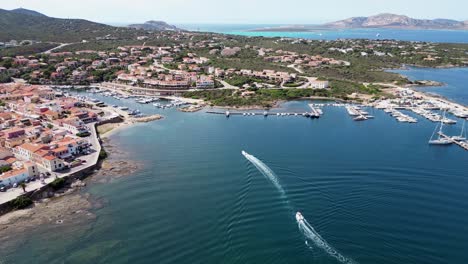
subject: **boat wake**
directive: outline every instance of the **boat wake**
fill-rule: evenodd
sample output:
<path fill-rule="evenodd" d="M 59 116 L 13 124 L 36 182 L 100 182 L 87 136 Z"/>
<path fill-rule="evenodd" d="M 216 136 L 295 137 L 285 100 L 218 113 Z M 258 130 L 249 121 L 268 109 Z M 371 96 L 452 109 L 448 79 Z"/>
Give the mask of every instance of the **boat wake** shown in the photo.
<path fill-rule="evenodd" d="M 312 250 L 307 241 L 309 240 L 313 242 L 316 246 L 324 250 L 328 254 L 336 259 L 342 263 L 347 264 L 357 264 L 356 262 L 350 259 L 345 257 L 325 241 L 315 230 L 307 221 L 301 214 L 301 218 L 297 220 L 298 225 L 299 229 L 303 234 L 306 238 L 306 245 Z M 299 214 L 301 213 L 296 213 Z"/>
<path fill-rule="evenodd" d="M 283 197 L 286 198 L 286 194 L 279 181 L 275 173 L 265 164 L 257 158 L 254 156 L 244 151 L 242 151 L 242 155 L 256 167 L 264 176 L 272 182 Z"/>
<path fill-rule="evenodd" d="M 309 244 L 309 241 L 313 242 L 317 247 L 322 249 L 328 254 L 344 264 L 357 264 L 356 262 L 350 259 L 345 257 L 337 251 L 323 239 L 307 221 L 302 215 L 299 211 L 296 215 L 296 220 L 298 224 L 299 230 L 302 232 L 306 239 L 305 243 L 307 247 L 311 250 L 314 248 Z M 282 196 L 286 201 L 290 210 L 293 211 L 287 199 L 286 193 L 282 187 L 275 173 L 265 164 L 260 160 L 254 156 L 242 150 L 242 155 L 249 161 L 268 179 L 273 183 Z"/>

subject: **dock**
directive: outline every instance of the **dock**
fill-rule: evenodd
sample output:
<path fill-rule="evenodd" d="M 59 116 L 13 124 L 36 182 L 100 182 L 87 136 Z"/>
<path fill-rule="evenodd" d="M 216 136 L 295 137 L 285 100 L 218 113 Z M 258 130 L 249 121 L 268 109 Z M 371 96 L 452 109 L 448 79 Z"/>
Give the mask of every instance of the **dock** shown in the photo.
<path fill-rule="evenodd" d="M 315 118 L 320 118 L 320 117 L 323 113 L 321 109 L 317 108 L 312 104 L 308 104 L 308 105 L 311 109 L 311 111 L 310 115 Z"/>
<path fill-rule="evenodd" d="M 441 132 L 437 133 L 442 137 L 451 141 L 455 144 L 468 151 L 468 143 L 465 141 L 459 141 L 455 140 L 451 137 Z"/>
<path fill-rule="evenodd" d="M 318 116 L 312 115 L 312 113 L 302 112 L 266 112 L 268 111 L 260 112 L 256 112 L 252 111 L 242 112 L 220 111 L 206 111 L 206 113 L 210 114 L 221 115 L 225 115 L 226 117 L 233 116 L 265 116 L 263 117 L 272 116 L 283 117 L 287 116 L 298 117 L 315 118 L 319 118 L 319 114 Z"/>

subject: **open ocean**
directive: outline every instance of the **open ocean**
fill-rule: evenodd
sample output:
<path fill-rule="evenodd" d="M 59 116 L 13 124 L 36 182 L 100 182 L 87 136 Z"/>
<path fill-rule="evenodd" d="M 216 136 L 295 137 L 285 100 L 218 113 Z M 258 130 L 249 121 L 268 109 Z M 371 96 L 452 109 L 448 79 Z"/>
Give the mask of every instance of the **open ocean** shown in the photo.
<path fill-rule="evenodd" d="M 376 119 L 363 122 L 354 122 L 343 108 L 328 106 L 323 108 L 324 116 L 317 120 L 295 117 L 231 116 L 213 115 L 202 112 L 187 114 L 173 109 L 161 110 L 149 105 L 140 105 L 131 100 L 120 100 L 94 95 L 105 102 L 137 108 L 146 113 L 162 113 L 166 118 L 160 121 L 139 125 L 119 132 L 111 137 L 113 143 L 128 153 L 130 159 L 144 163 L 144 169 L 133 175 L 107 183 L 90 184 L 88 190 L 93 196 L 106 201 L 105 206 L 95 211 L 97 218 L 89 224 L 74 226 L 53 235 L 36 227 L 20 245 L 1 253 L 2 263 L 156 263 L 161 264 L 204 263 L 260 263 L 281 264 L 285 263 L 436 264 L 464 264 L 468 258 L 468 153 L 457 146 L 435 147 L 427 144 L 436 124 L 419 117 L 417 124 L 399 123 L 381 110 L 367 109 Z M 285 103 L 281 110 L 304 112 L 307 108 L 307 100 Z M 301 211 L 308 223 L 299 226 L 294 217 L 295 211 Z M 446 133 L 456 135 L 461 129 L 461 119 L 456 126 L 447 126 Z M 252 154 L 247 160 L 241 153 L 242 149 Z M 466 89 L 465 82 L 454 84 L 459 89 Z M 467 73 L 450 69 L 460 76 Z"/>

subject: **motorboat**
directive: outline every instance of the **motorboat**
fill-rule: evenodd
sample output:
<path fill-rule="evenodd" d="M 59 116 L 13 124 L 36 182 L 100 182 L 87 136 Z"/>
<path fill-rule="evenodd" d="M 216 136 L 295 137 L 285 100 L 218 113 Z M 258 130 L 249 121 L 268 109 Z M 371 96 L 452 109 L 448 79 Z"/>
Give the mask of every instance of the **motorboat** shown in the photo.
<path fill-rule="evenodd" d="M 305 219 L 301 213 L 299 212 L 297 212 L 295 216 L 298 223 L 303 223 Z"/>

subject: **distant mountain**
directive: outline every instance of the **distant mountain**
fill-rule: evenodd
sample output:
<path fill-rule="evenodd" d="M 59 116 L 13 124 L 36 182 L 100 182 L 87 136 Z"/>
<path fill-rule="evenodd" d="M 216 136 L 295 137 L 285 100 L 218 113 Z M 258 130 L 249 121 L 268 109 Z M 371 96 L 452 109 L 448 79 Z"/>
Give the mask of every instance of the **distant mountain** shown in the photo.
<path fill-rule="evenodd" d="M 325 24 L 324 26 L 334 28 L 391 28 L 414 29 L 468 29 L 468 25 L 467 21 L 459 21 L 447 19 L 435 19 L 431 20 L 427 19 L 415 19 L 407 16 L 384 13 L 378 15 L 367 17 L 355 17 L 343 20 Z"/>
<path fill-rule="evenodd" d="M 22 9 L 11 10 L 11 11 L 0 9 L 0 42 L 12 40 L 26 40 L 52 41 L 61 42 L 79 42 L 82 40 L 88 40 L 98 38 L 126 36 L 134 34 L 138 31 L 125 28 L 114 27 L 81 19 L 64 19 L 48 17 L 38 12 L 30 10 Z"/>
<path fill-rule="evenodd" d="M 33 10 L 30 10 L 22 8 L 17 8 L 19 9 L 15 9 L 11 10 L 11 12 L 28 15 L 42 17 L 47 17 L 47 16 L 43 14 Z"/>
<path fill-rule="evenodd" d="M 162 21 L 156 21 L 150 20 L 152 21 L 148 21 L 142 24 L 132 24 L 127 27 L 131 28 L 140 29 L 151 31 L 179 31 L 180 29 L 175 26 L 174 26 Z"/>
<path fill-rule="evenodd" d="M 415 19 L 407 16 L 384 13 L 378 15 L 367 17 L 354 17 L 321 25 L 289 25 L 277 27 L 263 28 L 255 29 L 250 31 L 269 32 L 278 32 L 282 31 L 301 32 L 313 31 L 330 29 L 353 28 L 387 28 L 410 29 L 438 29 L 461 30 L 468 30 L 468 21 L 459 21 L 447 19 L 435 19 L 431 20 L 427 19 Z"/>

